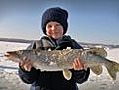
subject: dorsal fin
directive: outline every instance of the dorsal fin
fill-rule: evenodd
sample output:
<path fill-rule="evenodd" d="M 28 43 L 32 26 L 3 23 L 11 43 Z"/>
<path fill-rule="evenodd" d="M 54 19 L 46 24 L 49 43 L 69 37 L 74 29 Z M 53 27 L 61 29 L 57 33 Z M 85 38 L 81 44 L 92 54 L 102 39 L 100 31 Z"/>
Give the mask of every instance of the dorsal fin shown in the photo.
<path fill-rule="evenodd" d="M 96 47 L 88 49 L 87 53 L 88 52 L 96 55 L 99 55 L 103 57 L 106 57 L 107 55 L 107 53 L 105 49 L 103 48 L 97 48 Z"/>

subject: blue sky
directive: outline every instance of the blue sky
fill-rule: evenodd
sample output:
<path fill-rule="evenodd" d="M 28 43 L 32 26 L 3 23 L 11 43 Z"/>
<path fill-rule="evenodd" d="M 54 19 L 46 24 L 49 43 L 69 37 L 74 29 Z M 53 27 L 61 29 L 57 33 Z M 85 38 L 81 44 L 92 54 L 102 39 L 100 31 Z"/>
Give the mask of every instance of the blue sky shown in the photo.
<path fill-rule="evenodd" d="M 65 9 L 69 12 L 69 16 L 68 21 L 69 25 L 67 34 L 69 35 L 76 40 L 82 42 L 98 43 L 111 44 L 119 44 L 119 0 L 0 0 L 0 38 L 11 38 L 30 39 L 40 39 L 40 38 L 43 34 L 41 28 L 41 18 L 42 14 L 47 8 L 52 7 L 58 6 Z"/>

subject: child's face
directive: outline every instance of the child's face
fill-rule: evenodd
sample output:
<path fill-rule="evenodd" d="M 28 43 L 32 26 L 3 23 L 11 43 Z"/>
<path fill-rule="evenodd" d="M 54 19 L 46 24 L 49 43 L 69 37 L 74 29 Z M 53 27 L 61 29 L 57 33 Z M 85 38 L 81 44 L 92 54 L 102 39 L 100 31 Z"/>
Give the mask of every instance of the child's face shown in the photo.
<path fill-rule="evenodd" d="M 52 21 L 48 23 L 47 22 L 46 29 L 46 34 L 51 37 L 55 39 L 58 39 L 62 37 L 63 35 L 63 30 L 64 32 L 62 25 L 61 24 L 57 22 L 52 22 Z"/>

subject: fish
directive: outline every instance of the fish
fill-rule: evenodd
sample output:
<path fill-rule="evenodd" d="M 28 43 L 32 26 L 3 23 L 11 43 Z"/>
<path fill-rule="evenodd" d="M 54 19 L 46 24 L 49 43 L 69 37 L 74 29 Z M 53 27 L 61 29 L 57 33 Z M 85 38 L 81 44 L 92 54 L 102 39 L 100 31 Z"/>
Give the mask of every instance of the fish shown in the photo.
<path fill-rule="evenodd" d="M 72 69 L 72 63 L 73 63 L 75 58 L 80 58 L 81 63 L 85 64 L 84 65 L 84 69 L 90 68 L 96 75 L 100 75 L 102 73 L 103 69 L 102 65 L 103 66 L 105 66 L 109 74 L 112 79 L 112 80 L 116 80 L 117 72 L 119 72 L 119 63 L 116 62 L 108 59 L 106 58 L 107 54 L 106 50 L 103 48 L 91 48 L 87 49 L 72 49 L 54 50 L 43 50 L 39 49 L 23 50 L 11 51 L 7 51 L 4 55 L 7 59 L 12 61 L 18 63 L 25 57 L 26 57 L 30 59 L 32 63 L 34 68 L 39 69 L 42 71 L 62 71 L 65 79 L 70 80 L 72 76 L 72 72 L 69 70 Z"/>

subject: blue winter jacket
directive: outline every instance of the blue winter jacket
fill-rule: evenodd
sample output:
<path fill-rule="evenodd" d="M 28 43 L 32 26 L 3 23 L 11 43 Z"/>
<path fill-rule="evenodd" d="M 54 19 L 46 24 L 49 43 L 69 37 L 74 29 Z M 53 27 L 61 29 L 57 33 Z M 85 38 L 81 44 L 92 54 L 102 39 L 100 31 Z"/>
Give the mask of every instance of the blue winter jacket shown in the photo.
<path fill-rule="evenodd" d="M 19 71 L 19 75 L 20 77 L 23 81 L 24 82 L 28 84 L 32 84 L 31 86 L 31 90 L 78 90 L 77 83 L 80 84 L 86 81 L 87 81 L 88 78 L 90 73 L 90 69 L 89 68 L 86 70 L 81 70 L 77 71 L 73 69 L 69 70 L 72 72 L 72 78 L 69 80 L 67 80 L 63 77 L 62 72 L 63 71 L 46 71 L 42 72 L 39 70 L 34 69 L 36 68 L 32 68 L 30 72 L 23 70 L 20 66 Z M 68 47 L 71 47 L 73 49 L 83 49 L 76 41 L 70 38 L 70 36 L 64 36 L 60 39 L 59 40 L 55 40 L 52 38 L 45 36 L 44 36 L 39 40 L 34 42 L 27 48 L 30 49 L 41 49 L 46 50 L 50 48 L 50 49 L 55 50 L 53 49 L 57 49 L 61 50 L 64 49 Z"/>

